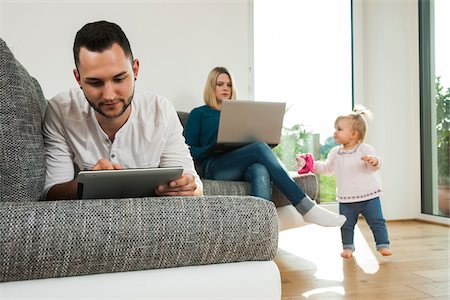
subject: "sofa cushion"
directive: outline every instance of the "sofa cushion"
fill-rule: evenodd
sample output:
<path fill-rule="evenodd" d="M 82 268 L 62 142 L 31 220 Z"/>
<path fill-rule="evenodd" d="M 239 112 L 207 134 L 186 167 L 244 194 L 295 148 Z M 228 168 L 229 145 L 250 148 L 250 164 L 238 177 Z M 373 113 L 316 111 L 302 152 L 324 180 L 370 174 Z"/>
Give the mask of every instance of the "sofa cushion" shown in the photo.
<path fill-rule="evenodd" d="M 4 41 L 0 38 L 0 159 L 0 201 L 38 201 L 44 182 L 45 169 L 44 158 L 44 148 L 41 127 L 42 112 L 45 108 L 45 100 L 39 84 L 15 58 Z"/>
<path fill-rule="evenodd" d="M 177 112 L 177 113 L 181 123 L 183 127 L 183 136 L 184 134 L 185 129 L 187 122 L 187 121 L 189 117 L 189 113 L 180 111 Z"/>
<path fill-rule="evenodd" d="M 272 260 L 277 252 L 278 236 L 278 222 L 275 208 L 272 203 L 255 197 L 219 196 L 207 197 L 167 197 L 124 199 L 108 199 L 65 201 L 16 202 L 2 203 L 0 209 L 0 282 L 115 272 L 246 261 Z"/>
<path fill-rule="evenodd" d="M 202 179 L 203 185 L 203 192 L 205 196 L 212 195 L 232 195 L 245 196 L 250 194 L 250 183 L 243 181 L 226 181 L 218 180 Z"/>

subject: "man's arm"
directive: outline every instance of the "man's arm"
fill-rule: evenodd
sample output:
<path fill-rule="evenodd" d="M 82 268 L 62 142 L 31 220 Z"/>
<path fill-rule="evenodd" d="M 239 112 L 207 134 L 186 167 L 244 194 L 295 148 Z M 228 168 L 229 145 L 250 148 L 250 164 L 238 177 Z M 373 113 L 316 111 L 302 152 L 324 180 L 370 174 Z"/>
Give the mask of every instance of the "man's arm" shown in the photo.
<path fill-rule="evenodd" d="M 51 187 L 47 193 L 46 201 L 47 200 L 57 200 L 76 199 L 77 197 L 77 191 L 78 183 L 77 178 L 73 180 L 65 183 L 57 184 Z"/>
<path fill-rule="evenodd" d="M 180 166 L 185 170 L 181 178 L 173 181 L 168 185 L 161 186 L 157 189 L 156 194 L 162 196 L 199 196 L 203 194 L 202 183 L 195 169 L 193 160 L 188 147 L 182 134 L 183 128 L 175 110 L 171 104 L 167 102 L 165 110 L 168 125 L 164 136 L 168 137 L 164 146 L 159 166 L 163 167 Z"/>
<path fill-rule="evenodd" d="M 66 138 L 63 121 L 64 114 L 59 104 L 65 101 L 62 93 L 49 101 L 46 110 L 43 126 L 43 134 L 45 149 L 46 171 L 45 185 L 42 195 L 42 200 L 76 199 L 77 183 L 74 179 L 75 169 L 73 159 L 73 154 Z"/>

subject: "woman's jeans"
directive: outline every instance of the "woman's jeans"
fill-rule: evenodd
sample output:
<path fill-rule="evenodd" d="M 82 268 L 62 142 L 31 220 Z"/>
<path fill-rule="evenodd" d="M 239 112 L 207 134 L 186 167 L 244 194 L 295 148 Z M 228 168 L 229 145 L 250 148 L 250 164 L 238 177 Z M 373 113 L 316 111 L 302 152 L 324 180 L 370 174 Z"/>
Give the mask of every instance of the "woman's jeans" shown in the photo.
<path fill-rule="evenodd" d="M 362 214 L 370 227 L 375 239 L 377 250 L 381 248 L 389 248 L 389 242 L 387 230 L 383 216 L 379 196 L 370 200 L 351 203 L 339 203 L 339 208 L 340 214 L 344 215 L 347 219 L 347 220 L 341 228 L 341 233 L 343 248 L 346 249 L 355 250 L 354 243 L 354 228 L 357 222 L 359 214 Z"/>
<path fill-rule="evenodd" d="M 305 196 L 304 192 L 302 191 L 289 175 L 287 171 L 266 143 L 260 142 L 256 142 L 240 148 L 212 158 L 207 162 L 204 170 L 206 178 L 217 180 L 228 180 L 233 181 L 244 180 L 250 183 L 251 188 L 250 195 L 257 196 L 268 200 L 272 199 L 271 181 L 294 205 L 299 203 Z M 312 207 L 306 204 L 305 210 L 307 211 Z"/>

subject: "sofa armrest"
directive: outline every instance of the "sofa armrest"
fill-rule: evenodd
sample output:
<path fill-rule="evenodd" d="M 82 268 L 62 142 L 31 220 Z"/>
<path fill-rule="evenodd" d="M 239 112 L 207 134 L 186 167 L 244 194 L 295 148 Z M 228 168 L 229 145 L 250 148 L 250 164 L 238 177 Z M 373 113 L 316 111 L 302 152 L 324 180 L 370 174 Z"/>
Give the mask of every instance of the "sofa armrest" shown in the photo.
<path fill-rule="evenodd" d="M 202 179 L 203 185 L 203 191 L 205 195 L 248 195 L 250 192 L 250 187 L 249 183 L 242 181 L 228 181 L 212 180 Z M 316 176 L 312 173 L 299 175 L 297 172 L 289 172 L 290 175 L 303 191 L 312 199 L 319 203 L 318 194 L 318 181 Z M 291 202 L 274 186 L 272 200 L 276 207 L 288 206 Z"/>
<path fill-rule="evenodd" d="M 315 175 L 311 173 L 299 175 L 297 172 L 288 172 L 294 180 L 299 186 L 310 198 L 320 204 L 318 197 L 318 181 Z M 273 201 L 277 208 L 278 207 L 288 205 L 291 203 L 276 187 L 273 190 Z"/>
<path fill-rule="evenodd" d="M 211 197 L 174 197 L 38 202 L 0 202 L 0 282 L 33 279 L 115 272 L 246 261 L 272 260 L 276 254 L 278 238 L 277 215 L 273 203 L 255 197 L 225 196 Z"/>

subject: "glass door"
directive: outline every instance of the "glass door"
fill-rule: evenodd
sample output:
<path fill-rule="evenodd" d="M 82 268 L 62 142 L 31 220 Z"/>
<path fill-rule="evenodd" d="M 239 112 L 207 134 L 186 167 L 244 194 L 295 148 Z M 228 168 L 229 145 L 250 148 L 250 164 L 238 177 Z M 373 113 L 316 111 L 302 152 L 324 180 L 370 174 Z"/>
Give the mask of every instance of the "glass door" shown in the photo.
<path fill-rule="evenodd" d="M 449 143 L 450 105 L 450 39 L 450 20 L 448 16 L 450 12 L 450 0 L 419 0 L 420 45 L 421 106 L 421 141 L 422 195 L 422 213 L 437 216 L 449 217 L 450 211 Z"/>

